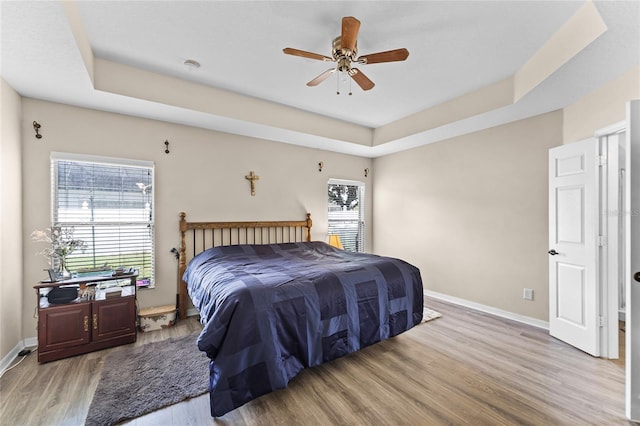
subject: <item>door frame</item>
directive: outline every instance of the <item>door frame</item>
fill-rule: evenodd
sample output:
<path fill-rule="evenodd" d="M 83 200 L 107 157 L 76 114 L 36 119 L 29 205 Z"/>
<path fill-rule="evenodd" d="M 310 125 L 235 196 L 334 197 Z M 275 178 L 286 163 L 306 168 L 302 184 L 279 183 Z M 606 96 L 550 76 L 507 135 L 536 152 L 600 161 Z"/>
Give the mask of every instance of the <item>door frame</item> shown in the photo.
<path fill-rule="evenodd" d="M 633 263 L 631 259 L 640 259 L 640 241 L 632 241 L 632 231 L 640 231 L 632 226 L 632 214 L 635 219 L 633 221 L 636 227 L 640 227 L 638 218 L 640 214 L 640 193 L 639 188 L 631 187 L 632 180 L 631 176 L 640 173 L 640 99 L 626 103 L 626 115 L 627 131 L 625 143 L 626 156 L 625 191 L 626 208 L 625 213 L 625 247 L 626 314 L 625 337 L 626 341 L 625 376 L 625 414 L 629 420 L 640 421 L 640 336 L 636 330 L 640 330 L 640 283 L 633 282 L 634 267 L 640 268 L 639 264 Z"/>
<path fill-rule="evenodd" d="M 620 164 L 620 146 L 624 144 L 624 140 L 619 139 L 626 133 L 627 124 L 623 121 L 596 131 L 594 135 L 598 140 L 601 158 L 600 177 L 600 206 L 599 233 L 603 240 L 598 254 L 600 315 L 601 319 L 600 336 L 600 357 L 611 359 L 619 359 L 619 336 L 618 331 L 619 309 L 619 282 L 620 262 L 624 260 L 624 253 L 620 253 L 620 243 L 619 238 L 621 230 L 625 229 L 623 222 L 623 213 L 620 209 L 620 200 L 624 198 L 624 193 L 620 193 L 620 168 L 625 166 Z"/>

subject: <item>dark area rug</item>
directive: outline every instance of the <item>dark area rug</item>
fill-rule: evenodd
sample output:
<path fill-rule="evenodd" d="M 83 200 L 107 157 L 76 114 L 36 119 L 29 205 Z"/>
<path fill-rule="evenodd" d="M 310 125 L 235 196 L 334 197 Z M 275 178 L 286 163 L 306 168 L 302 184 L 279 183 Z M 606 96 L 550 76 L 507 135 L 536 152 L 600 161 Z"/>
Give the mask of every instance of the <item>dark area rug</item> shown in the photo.
<path fill-rule="evenodd" d="M 207 392 L 209 379 L 208 360 L 204 352 L 199 351 L 196 345 L 197 332 L 184 337 L 155 342 L 131 349 L 127 348 L 111 353 L 105 357 L 101 378 L 91 403 L 85 425 L 109 425 L 140 416 L 161 408 Z"/>

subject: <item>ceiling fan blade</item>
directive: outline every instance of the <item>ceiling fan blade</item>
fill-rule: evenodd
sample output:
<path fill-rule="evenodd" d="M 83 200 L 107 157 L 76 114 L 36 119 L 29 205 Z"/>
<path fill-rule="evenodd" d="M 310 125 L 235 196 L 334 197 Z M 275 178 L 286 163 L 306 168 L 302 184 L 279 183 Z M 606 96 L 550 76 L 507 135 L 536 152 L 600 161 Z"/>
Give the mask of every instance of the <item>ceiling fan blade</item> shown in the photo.
<path fill-rule="evenodd" d="M 325 80 L 333 73 L 336 71 L 336 68 L 331 68 L 321 74 L 317 77 L 307 83 L 307 86 L 316 86 L 323 82 Z"/>
<path fill-rule="evenodd" d="M 331 61 L 329 62 L 335 61 L 331 58 L 323 55 L 305 51 L 297 49 L 291 48 L 284 48 L 283 53 L 296 56 L 312 59 L 326 61 Z"/>
<path fill-rule="evenodd" d="M 364 64 L 368 64 L 388 62 L 401 61 L 406 60 L 409 55 L 408 49 L 404 48 L 392 50 L 360 56 L 357 61 Z"/>
<path fill-rule="evenodd" d="M 342 49 L 347 49 L 351 51 L 351 52 L 355 52 L 356 43 L 359 29 L 360 25 L 360 21 L 353 17 L 343 17 L 342 22 L 341 45 Z"/>
<path fill-rule="evenodd" d="M 357 68 L 352 68 L 349 70 L 349 74 L 354 81 L 365 91 L 372 89 L 376 85 Z"/>

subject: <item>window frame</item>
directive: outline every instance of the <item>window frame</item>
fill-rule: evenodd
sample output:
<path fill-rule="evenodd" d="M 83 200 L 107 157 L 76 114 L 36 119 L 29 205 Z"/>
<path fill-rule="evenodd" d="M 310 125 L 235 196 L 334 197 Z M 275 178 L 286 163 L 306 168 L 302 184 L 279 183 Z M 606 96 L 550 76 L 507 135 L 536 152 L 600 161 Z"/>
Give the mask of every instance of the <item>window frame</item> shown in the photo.
<path fill-rule="evenodd" d="M 124 167 L 136 167 L 149 169 L 151 174 L 151 185 L 150 219 L 147 225 L 151 227 L 151 257 L 150 264 L 151 274 L 148 284 L 138 284 L 138 288 L 145 288 L 150 289 L 155 288 L 155 276 L 156 268 L 155 261 L 156 247 L 155 188 L 156 184 L 155 175 L 155 164 L 153 161 L 113 157 L 61 152 L 52 152 L 50 156 L 50 176 L 51 180 L 50 205 L 50 219 L 51 227 L 66 227 L 65 223 L 70 224 L 67 226 L 73 226 L 74 222 L 55 221 L 58 195 L 58 162 L 63 161 L 67 162 L 92 163 L 103 166 Z M 87 225 L 90 223 L 85 223 L 75 222 L 80 225 Z M 114 266 L 128 266 L 126 265 L 111 265 Z M 127 222 L 123 221 L 120 223 L 124 224 Z"/>
<path fill-rule="evenodd" d="M 329 178 L 326 184 L 326 189 L 328 190 L 329 185 L 337 185 L 358 186 L 358 238 L 356 239 L 358 246 L 356 252 L 365 253 L 366 224 L 365 215 L 365 203 L 366 183 L 361 181 L 343 179 Z M 327 234 L 331 236 L 331 227 L 330 225 L 331 221 L 329 217 L 329 201 L 327 198 Z M 343 247 L 346 241 L 342 241 Z"/>

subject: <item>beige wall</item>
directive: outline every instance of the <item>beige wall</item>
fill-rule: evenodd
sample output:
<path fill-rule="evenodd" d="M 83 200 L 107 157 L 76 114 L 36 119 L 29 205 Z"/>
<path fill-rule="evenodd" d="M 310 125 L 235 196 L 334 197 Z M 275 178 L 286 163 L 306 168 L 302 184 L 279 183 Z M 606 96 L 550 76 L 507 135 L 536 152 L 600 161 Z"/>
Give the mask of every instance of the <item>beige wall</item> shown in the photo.
<path fill-rule="evenodd" d="M 374 160 L 374 252 L 402 258 L 420 267 L 426 289 L 541 320 L 548 320 L 548 273 L 547 258 L 548 222 L 547 169 L 548 149 L 562 143 L 562 112 L 554 112 L 543 115 L 383 157 Z M 526 301 L 521 298 L 525 287 L 534 289 L 534 301 Z"/>
<path fill-rule="evenodd" d="M 297 218 L 311 211 L 314 219 L 314 240 L 326 238 L 326 183 L 329 178 L 353 179 L 367 182 L 367 230 L 367 250 L 406 259 L 421 268 L 427 289 L 542 320 L 548 319 L 547 260 L 547 154 L 550 147 L 592 135 L 594 131 L 624 119 L 624 102 L 639 95 L 638 78 L 638 67 L 563 110 L 372 160 L 184 126 L 27 99 L 22 99 L 2 81 L 2 213 L 0 271 L 3 280 L 0 290 L 1 325 L 0 359 L 23 338 L 36 336 L 32 285 L 43 277 L 46 260 L 34 254 L 38 250 L 28 237 L 33 229 L 47 228 L 50 218 L 49 156 L 52 151 L 70 152 L 148 160 L 156 163 L 157 289 L 140 292 L 141 307 L 171 303 L 175 300 L 176 263 L 169 250 L 178 244 L 177 221 L 179 211 L 186 211 L 190 220 L 237 220 Z M 245 176 L 252 169 L 260 176 L 256 197 L 251 197 Z M 522 299 L 522 288 L 534 288 L 535 296 L 533 303 Z M 42 140 L 33 137 L 32 120 L 42 123 Z M 170 155 L 164 153 L 164 139 L 170 140 Z M 324 161 L 324 172 L 317 171 L 317 162 Z M 368 166 L 373 171 L 367 179 L 362 174 Z M 9 268 L 5 265 L 25 265 L 21 268 Z M 16 144 L 21 139 L 22 154 Z M 22 227 L 8 225 L 22 222 Z"/>
<path fill-rule="evenodd" d="M 179 211 L 185 211 L 189 220 L 250 220 L 303 219 L 308 211 L 314 220 L 313 239 L 326 240 L 327 222 L 326 185 L 329 178 L 360 180 L 369 184 L 370 178 L 364 179 L 364 169 L 371 166 L 372 161 L 368 159 L 156 121 L 90 110 L 30 99 L 23 99 L 24 228 L 23 232 L 25 269 L 23 315 L 25 337 L 36 336 L 35 322 L 31 316 L 36 302 L 31 286 L 43 277 L 46 259 L 34 254 L 39 248 L 28 238 L 32 230 L 48 227 L 50 217 L 50 192 L 49 159 L 52 151 L 69 152 L 155 161 L 156 263 L 157 288 L 139 292 L 140 307 L 174 303 L 176 290 L 177 263 L 169 250 L 179 244 L 178 221 Z M 251 196 L 249 182 L 243 177 L 252 170 L 260 176 L 256 196 Z M 36 140 L 30 127 L 34 119 L 41 124 L 42 139 Z M 367 197 L 367 221 L 371 222 L 371 198 Z M 170 154 L 164 154 L 166 138 L 170 143 Z M 319 161 L 325 162 L 323 172 L 318 171 Z"/>
<path fill-rule="evenodd" d="M 22 250 L 22 229 L 21 142 L 20 126 L 21 120 L 21 97 L 0 77 L 0 238 L 0 360 L 20 344 L 22 337 L 22 320 L 23 278 L 22 265 L 23 261 Z"/>
<path fill-rule="evenodd" d="M 596 131 L 625 120 L 626 112 L 626 103 L 633 99 L 640 99 L 640 65 L 636 67 L 616 79 L 612 80 L 593 92 L 583 97 L 573 104 L 564 109 L 563 140 L 565 144 L 588 138 L 594 135 Z"/>

